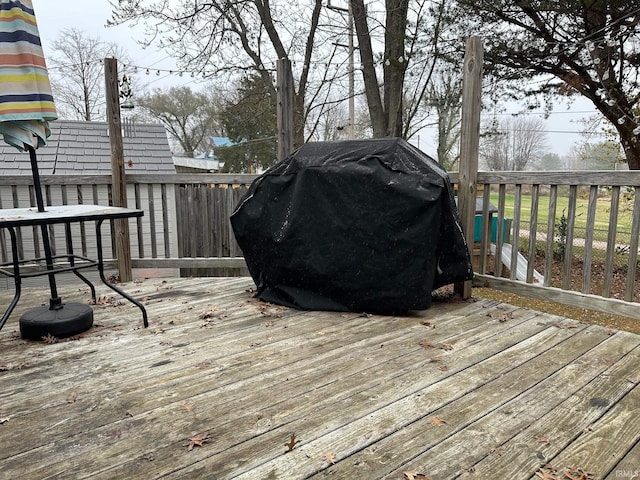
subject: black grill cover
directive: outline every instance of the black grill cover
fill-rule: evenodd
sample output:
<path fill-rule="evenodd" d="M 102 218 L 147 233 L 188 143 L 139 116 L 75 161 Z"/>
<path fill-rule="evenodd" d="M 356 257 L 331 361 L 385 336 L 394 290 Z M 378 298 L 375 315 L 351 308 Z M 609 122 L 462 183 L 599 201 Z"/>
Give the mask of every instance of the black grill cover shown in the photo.
<path fill-rule="evenodd" d="M 231 216 L 233 230 L 257 289 L 257 297 L 265 301 L 306 310 L 327 310 L 388 313 L 425 309 L 431 305 L 431 292 L 440 286 L 473 278 L 473 274 L 466 241 L 463 235 L 447 173 L 435 160 L 403 140 L 395 138 L 308 143 L 256 179 Z"/>

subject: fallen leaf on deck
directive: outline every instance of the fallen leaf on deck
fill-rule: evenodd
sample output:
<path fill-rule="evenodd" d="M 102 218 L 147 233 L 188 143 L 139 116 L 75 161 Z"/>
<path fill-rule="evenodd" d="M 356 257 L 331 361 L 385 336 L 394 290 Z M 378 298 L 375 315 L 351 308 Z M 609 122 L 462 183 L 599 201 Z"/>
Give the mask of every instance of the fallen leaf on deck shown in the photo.
<path fill-rule="evenodd" d="M 115 429 L 117 430 L 113 430 L 106 433 L 106 437 L 113 439 L 120 439 L 122 435 L 122 430 L 120 429 Z"/>
<path fill-rule="evenodd" d="M 574 466 L 567 469 L 564 473 L 564 478 L 571 480 L 594 480 L 594 474 L 586 471 L 582 468 L 577 466 Z"/>
<path fill-rule="evenodd" d="M 535 437 L 535 440 L 539 443 L 544 443 L 548 445 L 550 445 L 551 441 L 550 437 L 546 436 L 539 435 Z"/>
<path fill-rule="evenodd" d="M 46 336 L 41 337 L 42 341 L 46 344 L 54 344 L 58 342 L 58 338 L 50 334 L 49 334 Z"/>
<path fill-rule="evenodd" d="M 403 478 L 406 480 L 430 480 L 430 476 L 421 473 L 415 472 L 403 472 Z"/>
<path fill-rule="evenodd" d="M 513 313 L 511 312 L 497 313 L 491 312 L 487 314 L 488 317 L 497 319 L 500 323 L 503 323 L 512 318 L 513 318 Z"/>
<path fill-rule="evenodd" d="M 538 471 L 535 472 L 535 475 L 540 478 L 544 480 L 558 480 L 558 478 L 556 474 L 557 470 L 549 466 L 544 466 L 546 467 L 540 467 Z"/>
<path fill-rule="evenodd" d="M 447 423 L 446 421 L 436 416 L 429 418 L 429 422 L 433 425 L 437 426 L 441 426 Z"/>
<path fill-rule="evenodd" d="M 201 319 L 207 319 L 212 318 L 216 316 L 217 308 L 216 306 L 210 306 L 206 311 L 199 315 L 200 320 Z"/>
<path fill-rule="evenodd" d="M 91 304 L 105 306 L 116 306 L 124 304 L 114 296 L 104 296 L 102 297 L 97 297 L 95 301 L 95 302 L 90 301 L 89 303 Z"/>
<path fill-rule="evenodd" d="M 551 325 L 561 329 L 571 329 L 578 328 L 578 324 L 575 324 L 563 322 L 556 322 Z"/>
<path fill-rule="evenodd" d="M 296 444 L 300 443 L 300 441 L 296 440 L 296 436 L 293 432 L 290 436 L 290 441 L 284 444 L 287 448 L 288 449 L 284 452 L 287 453 L 291 451 L 295 448 Z"/>
<path fill-rule="evenodd" d="M 500 456 L 502 455 L 504 451 L 504 447 L 498 446 L 500 447 L 494 447 L 490 449 L 490 453 L 497 453 L 499 457 Z"/>
<path fill-rule="evenodd" d="M 204 433 L 197 435 L 193 437 L 189 438 L 187 442 L 182 445 L 186 446 L 188 451 L 192 451 L 195 446 L 201 447 L 209 441 L 209 436 L 208 432 L 204 432 Z"/>
<path fill-rule="evenodd" d="M 323 458 L 328 462 L 332 464 L 335 464 L 336 458 L 336 453 L 325 453 L 324 455 L 323 453 Z"/>
<path fill-rule="evenodd" d="M 78 396 L 77 392 L 73 392 L 69 397 L 68 396 L 67 403 L 74 403 L 77 401 L 78 397 Z"/>
<path fill-rule="evenodd" d="M 420 342 L 420 346 L 421 346 L 426 349 L 431 348 L 436 348 L 448 351 L 454 349 L 453 345 L 445 343 L 432 343 L 428 342 L 424 341 L 426 342 Z"/>

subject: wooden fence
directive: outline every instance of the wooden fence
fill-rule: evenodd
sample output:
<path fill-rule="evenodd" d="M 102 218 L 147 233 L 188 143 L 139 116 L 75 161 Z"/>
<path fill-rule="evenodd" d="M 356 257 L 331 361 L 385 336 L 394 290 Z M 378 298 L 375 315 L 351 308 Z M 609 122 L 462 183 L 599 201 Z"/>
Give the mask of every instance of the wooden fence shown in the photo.
<path fill-rule="evenodd" d="M 481 209 L 477 211 L 474 233 L 468 232 L 467 237 L 476 255 L 474 284 L 602 311 L 640 318 L 640 282 L 638 252 L 638 241 L 640 234 L 640 172 L 477 172 L 477 185 L 482 191 Z M 183 275 L 247 275 L 246 265 L 229 224 L 229 217 L 239 200 L 256 176 L 215 174 L 139 175 L 127 175 L 128 206 L 144 210 L 144 217 L 129 221 L 133 270 L 172 269 Z M 46 204 L 76 204 L 80 203 L 111 204 L 111 176 L 42 176 Z M 0 208 L 24 207 L 34 205 L 31 176 L 11 176 L 0 179 Z M 20 229 L 21 258 L 29 258 L 39 250 L 39 229 Z M 74 233 L 83 255 L 93 256 L 95 249 L 93 228 L 77 224 Z M 64 232 L 62 227 L 51 227 L 50 236 L 54 250 L 64 248 Z M 107 247 L 106 258 L 114 258 L 112 228 L 102 228 Z M 8 261 L 8 237 L 0 230 L 0 260 Z M 453 183 L 459 181 L 456 173 L 450 175 Z M 604 232 L 604 238 L 596 239 L 597 231 Z"/>

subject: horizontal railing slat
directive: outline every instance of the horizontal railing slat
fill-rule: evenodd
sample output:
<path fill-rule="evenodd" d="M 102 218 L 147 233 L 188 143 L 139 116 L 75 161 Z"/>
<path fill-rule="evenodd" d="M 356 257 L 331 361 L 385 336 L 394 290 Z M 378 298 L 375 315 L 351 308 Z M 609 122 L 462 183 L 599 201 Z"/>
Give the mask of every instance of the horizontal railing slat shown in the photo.
<path fill-rule="evenodd" d="M 636 284 L 640 227 L 640 171 L 556 171 L 552 172 L 478 172 L 477 184 L 484 188 L 483 201 L 480 242 L 473 250 L 482 256 L 475 264 L 476 277 L 492 287 L 588 308 L 630 316 L 628 304 L 634 305 Z M 126 174 L 130 206 L 143 209 L 146 214 L 131 225 L 132 250 L 138 257 L 131 260 L 134 269 L 180 269 L 183 273 L 192 271 L 242 269 L 246 275 L 246 264 L 229 223 L 229 217 L 248 186 L 259 177 L 253 174 Z M 111 200 L 111 175 L 42 175 L 41 180 L 48 204 L 81 203 L 109 204 Z M 0 178 L 0 208 L 23 207 L 34 201 L 31 175 L 13 175 Z M 613 298 L 612 283 L 618 252 L 628 249 L 628 272 L 623 301 Z M 92 224 L 74 229 L 74 242 L 86 257 L 95 250 L 95 231 Z M 40 249 L 39 232 L 17 230 L 20 258 Z M 598 252 L 605 251 L 603 291 L 593 295 L 592 263 Z M 56 227 L 49 233 L 56 250 L 64 249 L 64 230 Z M 560 242 L 559 223 L 563 216 L 564 257 L 559 268 L 553 264 L 562 253 L 556 250 Z M 609 203 L 610 212 L 608 221 L 598 221 L 596 211 L 601 201 Z M 617 223 L 621 213 L 633 215 L 629 231 L 622 232 Z M 571 277 L 576 260 L 584 263 L 583 277 L 574 282 Z M 9 252 L 7 236 L 0 232 L 0 256 L 5 260 Z M 543 270 L 544 281 L 536 284 L 534 260 L 541 255 L 545 258 L 536 260 Z M 622 206 L 617 199 L 624 186 L 625 195 L 635 194 L 635 200 Z M 517 279 L 516 264 L 528 260 L 523 280 Z M 112 244 L 110 227 L 103 230 L 106 249 Z M 511 255 L 503 260 L 502 245 L 512 243 Z M 489 202 L 497 198 L 497 212 L 489 212 Z M 588 197 L 588 206 L 578 212 L 578 204 Z M 458 183 L 458 172 L 451 172 L 451 183 Z M 492 232 L 490 220 L 497 220 L 496 232 Z M 561 277 L 559 283 L 551 278 L 554 272 Z M 510 272 L 504 268 L 509 260 L 513 268 Z M 112 250 L 105 252 L 107 257 L 114 256 Z"/>

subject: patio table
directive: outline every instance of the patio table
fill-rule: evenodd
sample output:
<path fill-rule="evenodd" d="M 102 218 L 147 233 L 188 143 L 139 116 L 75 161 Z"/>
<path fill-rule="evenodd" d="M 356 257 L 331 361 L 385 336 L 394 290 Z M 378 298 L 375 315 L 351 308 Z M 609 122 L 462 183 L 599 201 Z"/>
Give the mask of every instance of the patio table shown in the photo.
<path fill-rule="evenodd" d="M 101 226 L 105 220 L 110 220 L 140 217 L 144 215 L 142 210 L 117 207 L 108 207 L 97 205 L 64 205 L 60 206 L 47 206 L 43 213 L 35 207 L 27 208 L 0 209 L 0 230 L 8 230 L 11 242 L 11 261 L 0 264 L 0 274 L 15 278 L 15 292 L 12 301 L 0 320 L 0 329 L 2 328 L 20 299 L 22 278 L 25 278 L 56 274 L 66 272 L 72 272 L 86 283 L 91 290 L 92 300 L 96 298 L 95 288 L 91 281 L 81 274 L 79 270 L 96 267 L 100 278 L 105 285 L 138 307 L 142 311 L 144 326 L 148 326 L 147 312 L 142 304 L 111 283 L 105 278 Z M 30 264 L 44 264 L 44 258 L 20 259 L 16 230 L 20 227 L 50 226 L 55 224 L 64 224 L 65 232 L 66 253 L 52 256 L 52 262 L 42 269 L 26 272 L 20 267 Z M 75 254 L 73 250 L 73 241 L 70 224 L 95 220 L 97 259 Z M 59 300 L 52 290 L 52 302 L 54 297 Z M 66 259 L 66 264 L 60 261 Z"/>

